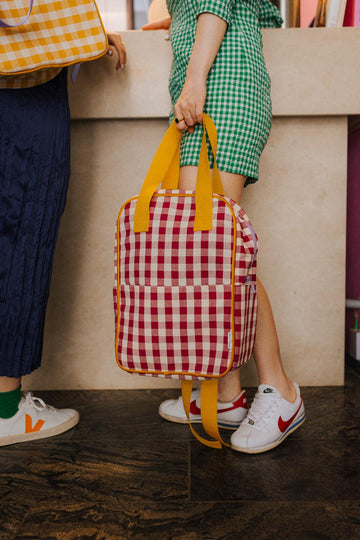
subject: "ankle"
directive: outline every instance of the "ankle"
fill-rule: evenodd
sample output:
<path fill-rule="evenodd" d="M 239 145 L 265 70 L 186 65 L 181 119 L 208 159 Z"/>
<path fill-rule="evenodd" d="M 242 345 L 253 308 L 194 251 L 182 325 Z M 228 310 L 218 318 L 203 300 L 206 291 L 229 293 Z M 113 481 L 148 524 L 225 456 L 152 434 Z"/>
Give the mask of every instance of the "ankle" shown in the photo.
<path fill-rule="evenodd" d="M 229 389 L 225 388 L 222 392 L 220 388 L 219 387 L 218 396 L 218 402 L 222 403 L 226 403 L 234 401 L 240 394 L 242 391 L 241 386 L 240 389 Z"/>
<path fill-rule="evenodd" d="M 0 393 L 4 393 L 16 390 L 21 386 L 21 377 L 19 378 L 0 376 Z"/>
<path fill-rule="evenodd" d="M 259 383 L 264 384 L 268 384 L 275 387 L 281 394 L 284 399 L 292 403 L 296 401 L 297 395 L 296 389 L 290 380 L 286 378 L 287 379 L 281 380 L 277 380 L 267 379 Z"/>
<path fill-rule="evenodd" d="M 296 390 L 293 384 L 289 381 L 288 383 L 280 386 L 279 390 L 283 398 L 291 403 L 295 402 L 297 395 Z"/>
<path fill-rule="evenodd" d="M 234 400 L 242 391 L 241 387 L 241 383 L 238 370 L 231 371 L 218 381 L 218 402 L 230 402 Z"/>
<path fill-rule="evenodd" d="M 19 404 L 21 400 L 21 386 L 16 389 L 11 391 L 5 392 L 0 392 L 0 419 L 8 419 L 12 417 L 16 414 L 19 409 Z"/>

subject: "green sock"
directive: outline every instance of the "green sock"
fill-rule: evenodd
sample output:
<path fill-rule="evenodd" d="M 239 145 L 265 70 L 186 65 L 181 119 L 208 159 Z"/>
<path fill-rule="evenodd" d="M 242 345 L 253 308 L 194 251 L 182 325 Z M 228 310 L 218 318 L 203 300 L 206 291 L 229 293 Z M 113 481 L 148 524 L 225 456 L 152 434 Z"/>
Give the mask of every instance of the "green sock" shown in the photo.
<path fill-rule="evenodd" d="M 21 399 L 21 386 L 13 391 L 5 392 L 0 392 L 0 418 L 5 419 L 9 419 L 17 413 L 19 404 Z"/>

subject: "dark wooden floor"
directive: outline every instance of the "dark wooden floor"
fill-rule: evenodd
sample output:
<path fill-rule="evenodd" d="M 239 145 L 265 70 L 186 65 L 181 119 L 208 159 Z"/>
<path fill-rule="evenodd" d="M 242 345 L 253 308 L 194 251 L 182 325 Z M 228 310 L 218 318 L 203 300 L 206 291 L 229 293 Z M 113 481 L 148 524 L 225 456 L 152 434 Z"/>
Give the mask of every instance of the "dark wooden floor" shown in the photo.
<path fill-rule="evenodd" d="M 173 390 L 40 392 L 36 394 L 53 404 L 77 408 L 81 415 L 80 425 L 67 433 L 54 438 L 0 448 L 0 539 L 162 539 L 190 540 L 197 539 L 300 540 L 325 539 L 348 540 L 360 539 L 360 434 L 360 375 L 349 367 L 345 387 L 302 388 L 308 417 L 304 425 L 275 450 L 261 455 L 243 455 L 227 449 L 221 451 L 205 448 L 191 437 L 188 427 L 165 422 L 157 414 L 158 405 L 164 399 L 178 394 Z M 254 393 L 253 389 L 248 392 L 250 399 Z"/>

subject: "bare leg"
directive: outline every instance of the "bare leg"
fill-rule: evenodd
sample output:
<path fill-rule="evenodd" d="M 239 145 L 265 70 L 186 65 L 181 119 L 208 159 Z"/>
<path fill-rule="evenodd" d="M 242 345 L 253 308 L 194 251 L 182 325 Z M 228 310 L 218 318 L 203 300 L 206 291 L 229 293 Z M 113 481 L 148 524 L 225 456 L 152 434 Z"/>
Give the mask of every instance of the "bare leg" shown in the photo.
<path fill-rule="evenodd" d="M 21 378 L 12 378 L 1 376 L 0 377 L 0 392 L 9 392 L 15 390 L 20 386 L 21 382 Z"/>
<path fill-rule="evenodd" d="M 224 377 L 219 379 L 218 397 L 219 401 L 227 402 L 233 400 L 241 391 L 241 383 L 238 370 L 231 372 Z M 229 197 L 238 202 L 240 201 L 244 184 L 246 179 L 244 176 L 224 172 L 220 172 L 225 194 Z M 180 169 L 179 189 L 195 190 L 197 171 L 198 167 L 194 166 L 185 166 Z"/>
<path fill-rule="evenodd" d="M 293 402 L 296 398 L 296 391 L 286 375 L 281 360 L 279 343 L 270 302 L 261 281 L 257 278 L 258 294 L 257 334 L 255 342 L 254 355 L 260 383 L 265 383 L 277 387 L 285 399 Z M 240 377 L 237 369 L 219 380 L 219 401 L 230 401 L 240 393 L 241 389 Z M 244 176 L 220 171 L 225 195 L 234 200 L 240 204 L 244 185 L 246 179 Z M 196 185 L 197 167 L 193 166 L 186 166 L 180 168 L 180 175 L 179 188 L 184 189 L 194 190 Z"/>
<path fill-rule="evenodd" d="M 254 357 L 259 379 L 259 383 L 265 383 L 276 387 L 281 393 L 284 398 L 290 401 L 295 401 L 296 397 L 296 391 L 286 374 L 283 367 L 280 354 L 280 350 L 276 328 L 271 306 L 270 302 L 264 287 L 259 279 L 257 279 L 258 301 L 257 326 L 254 353 Z"/>

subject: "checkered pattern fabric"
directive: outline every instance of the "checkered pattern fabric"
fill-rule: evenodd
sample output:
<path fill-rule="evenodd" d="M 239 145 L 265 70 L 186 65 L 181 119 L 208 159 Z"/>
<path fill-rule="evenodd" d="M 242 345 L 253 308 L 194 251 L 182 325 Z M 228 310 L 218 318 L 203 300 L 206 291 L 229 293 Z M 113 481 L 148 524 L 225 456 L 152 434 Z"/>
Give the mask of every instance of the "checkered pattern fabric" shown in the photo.
<path fill-rule="evenodd" d="M 200 15 L 201 13 L 208 12 L 214 14 L 223 19 L 229 24 L 230 22 L 233 4 L 233 0 L 200 0 L 200 2 L 198 1 L 197 15 Z"/>
<path fill-rule="evenodd" d="M 278 27 L 283 23 L 280 14 L 276 7 L 267 0 L 168 0 L 167 5 L 172 18 L 170 30 L 170 38 L 173 51 L 173 62 L 170 75 L 169 88 L 173 106 L 179 97 L 185 80 L 186 72 L 194 42 L 198 15 L 204 12 L 212 13 L 226 20 L 228 27 L 219 51 L 207 78 L 207 93 L 204 111 L 210 115 L 216 124 L 218 135 L 217 164 L 221 171 L 244 175 L 248 177 L 247 183 L 255 182 L 258 177 L 259 159 L 268 138 L 271 126 L 272 114 L 270 91 L 270 79 L 266 68 L 262 50 L 261 26 Z M 203 127 L 197 126 L 192 134 L 184 133 L 181 146 L 181 165 L 198 165 Z M 212 155 L 209 147 L 209 153 L 212 163 Z M 173 120 L 173 110 L 169 118 Z"/>
<path fill-rule="evenodd" d="M 60 67 L 97 58 L 104 54 L 108 47 L 106 35 L 95 2 L 91 0 L 37 0 L 34 4 L 29 20 L 24 24 L 18 27 L 8 28 L 0 28 L 0 75 L 0 88 L 21 88 L 43 83 L 52 78 L 58 73 Z M 15 25 L 25 18 L 29 5 L 28 0 L 13 0 L 9 1 L 0 1 L 0 18 L 9 24 Z M 29 73 L 28 78 L 23 73 Z"/>
<path fill-rule="evenodd" d="M 134 215 L 137 197 L 126 202 L 120 211 L 116 230 L 114 302 L 116 326 L 116 352 L 119 365 L 127 371 L 160 376 L 199 379 L 222 376 L 229 370 L 243 365 L 251 355 L 255 339 L 256 319 L 256 236 L 245 213 L 233 201 L 218 195 L 213 195 L 213 227 L 211 231 L 194 231 L 195 199 L 193 192 L 159 190 L 151 200 L 149 232 L 133 233 Z"/>
<path fill-rule="evenodd" d="M 29 88 L 43 84 L 49 81 L 59 74 L 62 68 L 51 68 L 49 69 L 43 69 L 29 73 L 22 74 L 11 76 L 0 76 L 0 88 L 12 89 Z"/>

